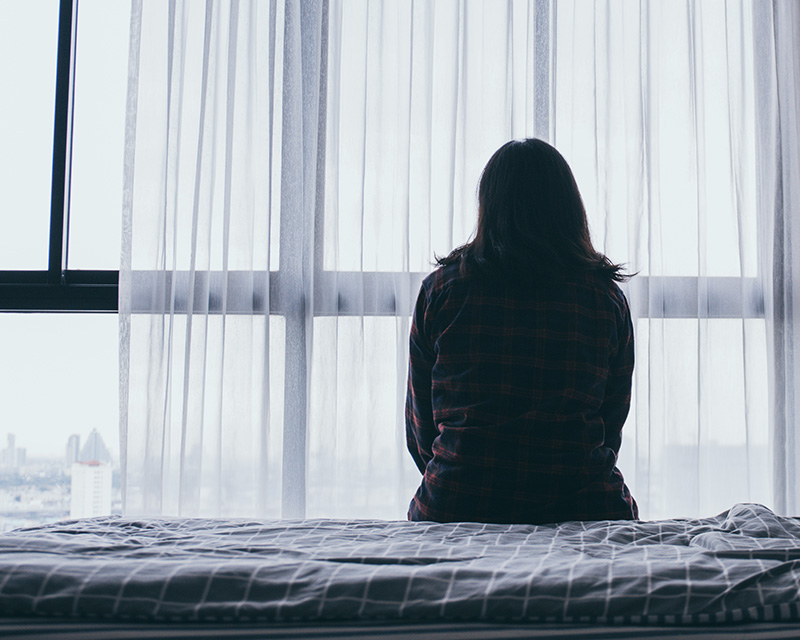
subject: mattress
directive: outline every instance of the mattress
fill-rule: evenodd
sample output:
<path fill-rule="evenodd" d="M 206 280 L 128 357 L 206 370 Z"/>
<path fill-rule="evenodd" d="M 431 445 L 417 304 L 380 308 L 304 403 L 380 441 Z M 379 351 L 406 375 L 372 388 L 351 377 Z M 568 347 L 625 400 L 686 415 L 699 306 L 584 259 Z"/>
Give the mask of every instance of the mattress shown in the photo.
<path fill-rule="evenodd" d="M 753 622 L 800 622 L 800 520 L 778 516 L 762 505 L 740 504 L 715 517 L 641 522 L 618 521 L 572 522 L 549 525 L 444 524 L 397 521 L 284 520 L 278 521 L 167 518 L 145 519 L 114 517 L 69 521 L 0 534 L 0 615 L 8 621 L 43 616 L 59 619 L 131 622 L 319 624 L 352 621 L 363 623 L 519 623 L 593 625 L 725 625 Z"/>
<path fill-rule="evenodd" d="M 145 639 L 274 640 L 493 640 L 645 640 L 796 640 L 800 635 L 800 623 L 756 623 L 703 626 L 612 626 L 562 623 L 440 622 L 417 623 L 377 622 L 326 622 L 264 623 L 131 622 L 43 619 L 14 619 L 0 618 L 0 636 L 5 640 L 141 640 Z"/>

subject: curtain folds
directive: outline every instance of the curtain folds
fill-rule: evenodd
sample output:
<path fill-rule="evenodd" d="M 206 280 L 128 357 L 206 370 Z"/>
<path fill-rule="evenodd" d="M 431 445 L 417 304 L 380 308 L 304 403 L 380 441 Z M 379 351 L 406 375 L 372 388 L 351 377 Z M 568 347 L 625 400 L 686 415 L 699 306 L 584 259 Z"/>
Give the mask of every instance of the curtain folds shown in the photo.
<path fill-rule="evenodd" d="M 798 430 L 800 426 L 800 407 L 796 400 L 800 395 L 800 335 L 796 329 L 800 311 L 800 231 L 797 214 L 800 210 L 800 63 L 800 6 L 788 0 L 774 0 L 763 4 L 755 14 L 758 32 L 764 35 L 758 42 L 757 60 L 758 64 L 758 144 L 759 214 L 763 221 L 761 267 L 769 294 L 765 297 L 769 344 L 768 349 L 770 382 L 773 464 L 774 501 L 777 511 L 797 514 L 800 509 Z"/>
<path fill-rule="evenodd" d="M 294 463 L 284 464 L 285 453 L 303 446 L 294 428 L 284 428 L 284 405 L 289 420 L 302 419 L 306 380 L 295 370 L 311 346 L 304 333 L 304 305 L 311 287 L 306 273 L 313 256 L 313 223 L 317 199 L 318 123 L 325 107 L 320 103 L 323 3 L 302 2 L 150 2 L 133 2 L 120 307 L 121 313 L 123 475 L 125 508 L 128 513 L 178 513 L 184 515 L 287 515 L 296 504 L 281 510 L 282 502 L 297 499 L 285 495 L 284 472 L 294 481 Z M 280 305 L 282 315 L 270 314 Z"/>
<path fill-rule="evenodd" d="M 589 11 L 582 3 L 559 2 L 556 28 L 555 143 L 573 167 L 586 204 L 595 244 L 614 260 L 628 263 L 638 274 L 627 287 L 634 317 L 637 348 L 633 404 L 625 429 L 619 464 L 646 518 L 716 513 L 741 500 L 771 504 L 769 404 L 766 382 L 766 328 L 763 315 L 763 288 L 758 268 L 754 102 L 754 2 L 705 3 L 701 2 L 593 3 Z"/>
<path fill-rule="evenodd" d="M 402 518 L 420 476 L 405 450 L 403 414 L 409 318 L 421 278 L 432 269 L 433 258 L 468 240 L 476 222 L 476 184 L 489 155 L 506 140 L 534 135 L 555 144 L 573 167 L 597 247 L 638 274 L 627 286 L 638 342 L 634 397 L 618 463 L 646 518 L 705 515 L 748 500 L 796 512 L 796 406 L 794 314 L 794 248 L 799 241 L 790 213 L 798 208 L 798 7 L 790 1 L 648 2 L 553 0 L 376 2 L 367 0 L 172 0 L 164 4 L 133 0 L 120 297 L 123 472 L 125 513 L 144 514 Z"/>

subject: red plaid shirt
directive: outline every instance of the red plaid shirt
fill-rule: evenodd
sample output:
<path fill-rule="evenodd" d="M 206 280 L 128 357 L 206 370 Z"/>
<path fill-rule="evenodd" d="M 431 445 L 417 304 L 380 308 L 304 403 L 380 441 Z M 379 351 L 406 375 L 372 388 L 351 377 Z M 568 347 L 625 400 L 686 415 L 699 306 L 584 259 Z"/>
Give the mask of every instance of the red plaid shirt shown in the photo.
<path fill-rule="evenodd" d="M 629 410 L 634 355 L 632 326 L 628 304 L 619 288 L 590 273 L 543 286 L 462 277 L 456 264 L 437 269 L 423 281 L 412 321 L 406 415 L 407 446 L 424 477 L 409 507 L 410 520 L 542 523 L 572 520 L 637 519 L 638 508 L 615 464 L 621 441 L 621 430 Z"/>

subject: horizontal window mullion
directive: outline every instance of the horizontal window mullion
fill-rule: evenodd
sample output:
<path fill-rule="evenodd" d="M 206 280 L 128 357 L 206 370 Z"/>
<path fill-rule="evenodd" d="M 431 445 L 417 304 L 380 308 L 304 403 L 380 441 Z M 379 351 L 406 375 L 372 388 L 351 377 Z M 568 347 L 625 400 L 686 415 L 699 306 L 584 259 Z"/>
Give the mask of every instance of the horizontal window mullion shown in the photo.
<path fill-rule="evenodd" d="M 119 280 L 119 272 L 115 270 L 68 270 L 62 272 L 62 276 L 58 284 L 71 285 L 117 285 Z M 0 284 L 18 285 L 41 284 L 48 283 L 49 271 L 40 270 L 32 271 L 0 271 Z"/>
<path fill-rule="evenodd" d="M 632 303 L 632 312 L 634 316 L 642 318 L 761 318 L 765 317 L 763 290 L 758 278 L 714 277 L 638 276 L 622 286 Z"/>
<path fill-rule="evenodd" d="M 35 271 L 0 271 L 0 285 L 4 284 L 25 285 L 48 284 L 49 272 L 40 270 Z"/>
<path fill-rule="evenodd" d="M 192 313 L 247 315 L 265 313 L 269 303 L 269 314 L 274 315 L 287 315 L 303 296 L 289 296 L 285 286 L 281 287 L 278 272 L 252 271 L 196 271 L 193 277 L 190 271 L 140 271 L 131 271 L 130 278 L 131 296 L 130 311 L 136 314 L 159 313 L 186 313 L 191 309 Z"/>
<path fill-rule="evenodd" d="M 66 285 L 112 285 L 117 286 L 119 281 L 119 272 L 115 270 L 68 270 L 61 273 Z"/>
<path fill-rule="evenodd" d="M 315 288 L 314 315 L 319 316 L 411 316 L 422 279 L 428 274 L 421 272 L 363 272 L 324 271 L 316 273 Z"/>
<path fill-rule="evenodd" d="M 239 314 L 265 313 L 268 305 L 271 315 L 289 315 L 312 312 L 314 316 L 411 316 L 420 284 L 426 273 L 321 271 L 315 274 L 313 306 L 305 303 L 303 291 L 299 290 L 279 272 L 228 271 L 195 272 L 193 293 L 189 291 L 191 279 L 190 272 L 135 271 L 131 274 L 133 293 L 131 311 L 137 313 L 187 312 L 191 298 L 193 312 L 216 314 L 220 313 Z M 681 277 L 637 276 L 623 287 L 631 298 L 633 316 L 644 318 L 764 318 L 764 301 L 762 288 L 757 278 L 713 277 Z"/>
<path fill-rule="evenodd" d="M 0 312 L 116 312 L 118 307 L 118 272 L 109 270 L 105 271 L 80 271 L 74 270 L 63 272 L 61 281 L 54 283 L 50 280 L 48 271 L 0 271 Z"/>
<path fill-rule="evenodd" d="M 268 298 L 270 314 L 289 316 L 313 308 L 305 304 L 303 292 L 295 287 L 281 272 L 269 272 L 268 296 L 266 282 L 267 272 L 231 271 L 196 271 L 193 280 L 190 272 L 132 271 L 131 276 L 131 312 L 136 314 L 149 313 L 187 313 L 191 306 L 192 313 L 229 314 L 265 313 Z M 315 276 L 313 315 L 318 316 L 356 316 L 365 315 L 388 316 L 410 316 L 420 283 L 426 273 L 378 272 L 338 272 L 324 271 Z M 227 283 L 227 296 L 223 290 Z"/>
<path fill-rule="evenodd" d="M 118 312 L 118 286 L 109 284 L 101 285 L 84 284 L 74 285 L 24 284 L 0 283 L 0 312 L 106 312 Z"/>

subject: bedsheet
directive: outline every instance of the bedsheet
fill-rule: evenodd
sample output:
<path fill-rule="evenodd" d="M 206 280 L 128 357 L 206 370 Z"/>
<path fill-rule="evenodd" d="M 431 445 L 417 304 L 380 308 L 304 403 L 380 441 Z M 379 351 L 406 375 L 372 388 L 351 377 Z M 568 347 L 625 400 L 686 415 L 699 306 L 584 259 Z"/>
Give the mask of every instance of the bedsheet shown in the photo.
<path fill-rule="evenodd" d="M 394 521 L 186 519 L 174 518 L 141 519 L 116 517 L 69 521 L 0 534 L 0 616 L 48 615 L 126 620 L 245 621 L 382 620 L 443 620 L 685 624 L 800 620 L 800 519 L 778 516 L 762 505 L 738 504 L 716 517 L 643 522 L 607 521 L 540 525 L 446 524 Z"/>

